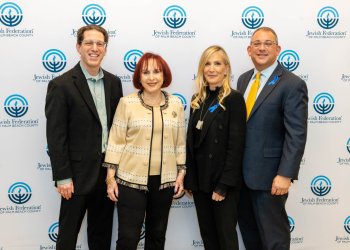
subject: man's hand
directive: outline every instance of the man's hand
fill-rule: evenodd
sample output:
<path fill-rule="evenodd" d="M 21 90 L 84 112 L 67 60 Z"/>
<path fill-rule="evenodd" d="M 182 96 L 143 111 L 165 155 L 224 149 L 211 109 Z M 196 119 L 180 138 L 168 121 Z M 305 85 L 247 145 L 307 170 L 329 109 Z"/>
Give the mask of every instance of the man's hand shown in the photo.
<path fill-rule="evenodd" d="M 274 178 L 272 185 L 271 194 L 274 195 L 282 195 L 287 194 L 289 189 L 291 185 L 291 179 L 288 177 L 286 177 L 278 175 Z"/>
<path fill-rule="evenodd" d="M 217 201 L 223 201 L 225 198 L 225 196 L 223 196 L 215 192 L 213 192 L 212 195 L 212 200 Z"/>
<path fill-rule="evenodd" d="M 57 185 L 57 192 L 65 199 L 69 200 L 72 196 L 72 195 L 74 192 L 74 187 L 73 182 L 72 182 L 65 184 Z"/>

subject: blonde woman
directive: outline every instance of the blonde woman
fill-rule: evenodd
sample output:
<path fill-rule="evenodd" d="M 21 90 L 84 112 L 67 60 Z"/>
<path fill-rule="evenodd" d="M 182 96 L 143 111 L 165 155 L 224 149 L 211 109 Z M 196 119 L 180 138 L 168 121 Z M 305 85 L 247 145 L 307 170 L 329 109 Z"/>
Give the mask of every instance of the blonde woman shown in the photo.
<path fill-rule="evenodd" d="M 235 229 L 237 222 L 237 206 L 242 179 L 241 174 L 245 134 L 246 114 L 245 102 L 241 94 L 230 88 L 231 70 L 229 59 L 224 49 L 219 46 L 211 46 L 204 51 L 200 59 L 196 81 L 198 91 L 192 98 L 190 115 L 187 134 L 187 174 L 185 180 L 185 187 L 194 198 L 201 235 L 206 250 L 238 250 L 238 241 Z"/>

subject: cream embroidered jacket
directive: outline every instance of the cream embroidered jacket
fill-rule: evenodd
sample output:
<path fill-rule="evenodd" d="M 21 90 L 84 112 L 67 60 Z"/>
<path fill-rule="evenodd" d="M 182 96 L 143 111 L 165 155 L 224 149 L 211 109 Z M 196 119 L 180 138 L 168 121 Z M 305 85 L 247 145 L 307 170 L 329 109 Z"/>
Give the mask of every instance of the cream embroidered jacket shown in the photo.
<path fill-rule="evenodd" d="M 137 92 L 129 95 L 120 99 L 114 118 L 109 137 L 106 153 L 105 162 L 117 165 L 117 181 L 118 183 L 143 190 L 147 190 L 147 184 L 151 151 L 153 120 L 153 109 L 142 101 L 141 92 Z M 165 96 L 165 104 L 160 107 L 163 126 L 162 134 L 161 157 L 161 189 L 170 186 L 174 186 L 177 175 L 177 169 L 185 166 L 185 147 L 186 149 L 184 110 L 182 103 L 178 98 L 167 93 L 163 92 Z"/>

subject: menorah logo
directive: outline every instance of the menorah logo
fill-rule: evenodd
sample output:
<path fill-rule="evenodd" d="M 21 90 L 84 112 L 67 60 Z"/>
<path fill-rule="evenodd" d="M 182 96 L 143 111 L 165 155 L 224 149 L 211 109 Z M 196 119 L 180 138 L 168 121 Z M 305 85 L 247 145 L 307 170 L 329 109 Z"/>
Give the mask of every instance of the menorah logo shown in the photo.
<path fill-rule="evenodd" d="M 26 99 L 22 96 L 18 94 L 14 94 L 7 97 L 4 103 L 4 108 L 7 114 L 12 117 L 18 118 L 23 116 L 27 113 L 28 109 L 28 103 Z"/>
<path fill-rule="evenodd" d="M 136 67 L 137 62 L 143 54 L 143 52 L 139 50 L 134 49 L 127 52 L 124 57 L 124 65 L 130 72 L 134 72 L 134 71 Z"/>
<path fill-rule="evenodd" d="M 6 26 L 11 27 L 17 26 L 22 20 L 23 18 L 23 14 L 21 9 L 17 4 L 10 2 L 6 2 L 0 6 L 0 22 Z"/>
<path fill-rule="evenodd" d="M 299 62 L 300 60 L 298 55 L 295 51 L 291 50 L 285 50 L 279 55 L 278 59 L 282 66 L 288 70 L 292 72 L 293 71 L 299 66 Z"/>
<path fill-rule="evenodd" d="M 324 115 L 329 113 L 333 110 L 334 106 L 334 100 L 333 96 L 328 93 L 324 93 L 326 92 L 318 94 L 314 99 L 313 104 L 313 106 L 315 111 L 320 114 Z"/>
<path fill-rule="evenodd" d="M 312 180 L 311 185 L 311 190 L 315 195 L 320 196 L 324 196 L 328 194 L 330 192 L 331 188 L 331 183 L 330 179 L 325 176 L 319 175 L 321 176 L 317 176 Z"/>
<path fill-rule="evenodd" d="M 82 14 L 82 18 L 85 24 L 88 25 L 92 24 L 101 26 L 102 25 L 103 25 L 106 20 L 106 13 L 105 11 L 100 5 L 96 4 L 89 4 L 83 9 Z"/>
<path fill-rule="evenodd" d="M 142 227 L 140 235 L 140 241 L 145 238 L 145 221 L 142 225 Z"/>
<path fill-rule="evenodd" d="M 54 242 L 58 241 L 57 240 L 58 234 L 59 224 L 60 223 L 56 222 L 54 223 L 49 227 L 48 231 L 48 235 L 50 239 Z"/>
<path fill-rule="evenodd" d="M 339 20 L 339 15 L 336 9 L 332 7 L 328 6 L 326 6 L 319 11 L 317 15 L 317 21 L 320 26 L 325 29 L 330 29 L 336 26 Z"/>
<path fill-rule="evenodd" d="M 174 5 L 167 7 L 163 14 L 163 19 L 166 25 L 171 28 L 176 29 L 180 28 L 181 27 L 185 24 L 187 19 L 185 10 L 181 7 L 177 5 Z"/>
<path fill-rule="evenodd" d="M 350 153 L 350 137 L 347 142 L 347 145 L 346 146 L 349 153 Z"/>
<path fill-rule="evenodd" d="M 185 111 L 187 107 L 187 102 L 184 96 L 178 93 L 173 93 L 173 95 L 179 98 L 184 108 Z"/>
<path fill-rule="evenodd" d="M 350 216 L 349 216 L 345 219 L 344 224 L 344 228 L 346 231 L 346 232 L 350 234 Z"/>
<path fill-rule="evenodd" d="M 12 184 L 9 189 L 8 192 L 8 196 L 11 201 L 16 204 L 23 204 L 27 202 L 28 202 L 32 195 L 32 193 L 31 189 L 29 185 L 23 182 L 17 182 L 13 184 Z"/>
<path fill-rule="evenodd" d="M 61 51 L 57 49 L 51 49 L 47 51 L 46 51 L 43 56 L 42 59 L 42 63 L 45 68 L 46 69 L 51 72 L 56 73 L 61 71 L 65 68 L 66 64 L 66 58 L 65 54 Z"/>
<path fill-rule="evenodd" d="M 292 232 L 293 231 L 295 227 L 295 223 L 292 217 L 288 216 L 288 219 L 290 227 L 290 232 Z"/>
<path fill-rule="evenodd" d="M 246 27 L 250 29 L 255 29 L 259 27 L 263 24 L 264 19 L 264 15 L 263 11 L 259 8 L 255 6 L 250 6 L 243 11 L 242 16 L 242 22 L 244 25 Z"/>

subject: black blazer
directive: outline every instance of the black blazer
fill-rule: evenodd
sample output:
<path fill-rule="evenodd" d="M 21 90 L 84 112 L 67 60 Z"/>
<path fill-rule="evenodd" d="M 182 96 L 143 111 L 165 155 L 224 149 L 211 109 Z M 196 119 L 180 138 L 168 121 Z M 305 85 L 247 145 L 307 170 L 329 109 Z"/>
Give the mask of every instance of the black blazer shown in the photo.
<path fill-rule="evenodd" d="M 193 111 L 191 108 L 187 134 L 187 155 L 186 159 L 187 173 L 185 179 L 185 188 L 194 191 L 212 192 L 216 188 L 218 184 L 223 184 L 230 187 L 240 187 L 242 178 L 241 173 L 245 134 L 246 120 L 246 111 L 244 99 L 241 94 L 234 90 L 224 100 L 225 111 L 220 105 L 213 113 L 208 112 L 203 124 L 202 132 L 198 143 L 194 141 L 193 132 L 193 112 L 199 112 L 199 110 Z M 194 145 L 200 146 L 194 149 Z"/>
<path fill-rule="evenodd" d="M 278 64 L 278 65 L 264 86 L 255 103 L 247 122 L 246 144 L 243 163 L 243 174 L 246 185 L 250 188 L 256 190 L 270 190 L 275 176 L 280 175 L 293 179 L 297 179 L 301 161 L 304 151 L 307 135 L 308 99 L 306 83 L 301 79 Z M 244 94 L 251 78 L 254 72 L 253 68 L 239 77 L 237 85 L 239 91 Z"/>
<path fill-rule="evenodd" d="M 101 148 L 102 134 L 102 128 L 96 108 L 88 85 L 79 63 L 75 67 L 62 75 L 50 81 L 48 86 L 46 99 L 45 112 L 47 120 L 46 130 L 48 146 L 52 169 L 53 177 L 55 181 L 69 178 L 73 179 L 75 194 L 85 194 L 92 190 L 96 183 L 101 166 L 102 156 Z M 110 128 L 115 111 L 120 98 L 122 97 L 122 88 L 120 79 L 106 71 L 103 71 L 104 77 L 105 98 L 107 115 L 108 127 Z"/>

